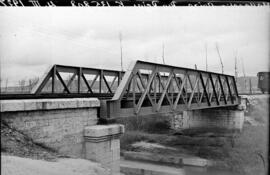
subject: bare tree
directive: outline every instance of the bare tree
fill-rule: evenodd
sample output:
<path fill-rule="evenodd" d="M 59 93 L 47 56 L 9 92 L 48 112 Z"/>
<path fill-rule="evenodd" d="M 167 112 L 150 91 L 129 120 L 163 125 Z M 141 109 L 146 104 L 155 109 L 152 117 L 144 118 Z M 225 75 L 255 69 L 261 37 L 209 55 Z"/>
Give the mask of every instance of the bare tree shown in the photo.
<path fill-rule="evenodd" d="M 205 52 L 206 56 L 205 54 L 206 67 L 206 71 L 208 71 L 208 65 L 207 52 L 207 44 L 205 44 Z"/>
<path fill-rule="evenodd" d="M 120 31 L 119 35 L 120 47 L 120 51 L 121 57 L 120 55 L 121 63 L 121 71 L 123 71 L 123 59 L 122 50 L 123 50 L 122 43 L 122 34 Z"/>
<path fill-rule="evenodd" d="M 0 94 L 2 91 L 2 78 L 0 76 Z"/>
<path fill-rule="evenodd" d="M 223 75 L 224 73 L 224 67 L 222 59 L 220 53 L 218 44 L 216 42 L 216 48 L 220 61 L 222 72 Z"/>
<path fill-rule="evenodd" d="M 242 57 L 241 56 L 242 70 L 244 78 L 244 86 L 246 92 L 247 87 L 246 74 L 245 70 L 244 61 Z"/>
<path fill-rule="evenodd" d="M 28 80 L 29 84 L 28 88 L 29 86 L 29 93 L 31 91 L 34 86 L 38 83 L 39 79 L 39 77 L 35 77 L 33 78 L 32 78 Z"/>
<path fill-rule="evenodd" d="M 237 57 L 235 57 L 235 79 L 237 83 L 238 74 L 237 65 Z"/>
<path fill-rule="evenodd" d="M 6 78 L 6 82 L 5 87 L 7 93 L 8 90 L 8 78 Z"/>
<path fill-rule="evenodd" d="M 162 44 L 162 56 L 163 64 L 165 64 L 165 46 L 163 42 Z"/>
<path fill-rule="evenodd" d="M 22 93 L 24 90 L 25 85 L 26 81 L 25 79 L 21 79 L 23 80 L 19 80 L 19 86 L 21 90 Z"/>

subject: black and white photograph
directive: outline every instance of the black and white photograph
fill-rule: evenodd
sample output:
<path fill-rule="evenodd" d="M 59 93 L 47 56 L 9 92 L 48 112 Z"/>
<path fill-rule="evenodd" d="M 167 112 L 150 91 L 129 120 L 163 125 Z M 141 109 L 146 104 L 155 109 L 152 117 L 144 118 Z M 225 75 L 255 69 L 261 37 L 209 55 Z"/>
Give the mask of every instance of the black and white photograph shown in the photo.
<path fill-rule="evenodd" d="M 54 0 L 50 1 L 26 0 L 18 0 L 14 1 L 0 0 L 0 8 L 0 68 L 1 156 L 1 175 L 264 175 L 268 174 L 269 150 L 269 133 L 270 13 L 269 2 L 254 2 L 253 5 L 247 2 L 197 1 L 171 1 L 127 1 L 108 1 Z"/>

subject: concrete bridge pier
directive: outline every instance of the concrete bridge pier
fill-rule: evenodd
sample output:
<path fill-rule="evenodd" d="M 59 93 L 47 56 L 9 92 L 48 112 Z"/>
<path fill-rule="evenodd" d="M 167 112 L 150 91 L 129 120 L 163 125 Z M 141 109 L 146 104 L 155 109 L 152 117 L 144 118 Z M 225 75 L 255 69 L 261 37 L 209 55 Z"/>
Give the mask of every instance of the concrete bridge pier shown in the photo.
<path fill-rule="evenodd" d="M 242 110 L 220 109 L 203 109 L 205 110 L 200 110 L 184 111 L 181 113 L 174 115 L 174 117 L 172 123 L 172 128 L 176 130 L 199 128 L 218 128 L 223 129 L 236 130 L 241 131 L 242 127 L 243 127 L 244 117 L 244 111 Z"/>
<path fill-rule="evenodd" d="M 113 124 L 109 125 L 98 125 L 86 127 L 84 131 L 85 149 L 85 157 L 86 159 L 100 163 L 104 168 L 108 170 L 110 175 L 116 175 L 120 174 L 120 137 L 124 132 L 124 126 L 122 125 L 116 124 Z"/>
<path fill-rule="evenodd" d="M 241 99 L 241 104 L 235 107 L 231 108 L 213 108 L 197 110 L 184 111 L 180 113 L 174 115 L 171 122 L 171 127 L 176 130 L 190 129 L 194 129 L 198 128 L 203 129 L 213 129 L 211 128 L 225 129 L 239 131 L 241 131 L 243 126 L 244 120 L 244 113 L 246 109 L 246 99 Z"/>

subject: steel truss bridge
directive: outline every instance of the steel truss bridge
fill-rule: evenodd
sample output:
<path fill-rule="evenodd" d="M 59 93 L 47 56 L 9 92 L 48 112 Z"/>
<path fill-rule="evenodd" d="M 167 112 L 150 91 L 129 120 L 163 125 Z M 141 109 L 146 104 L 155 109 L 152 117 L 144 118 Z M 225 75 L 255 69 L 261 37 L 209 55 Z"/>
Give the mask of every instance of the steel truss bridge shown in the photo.
<path fill-rule="evenodd" d="M 137 115 L 146 115 L 159 113 L 178 112 L 185 110 L 203 109 L 221 107 L 230 107 L 237 106 L 240 102 L 234 77 L 229 75 L 222 74 L 173 66 L 141 61 L 137 61 L 132 63 L 128 70 L 124 72 L 113 70 L 91 68 L 57 65 L 50 67 L 32 90 L 31 94 L 1 94 L 1 99 L 6 99 L 49 98 L 77 98 L 96 97 L 100 99 L 101 104 L 100 117 L 108 119 Z"/>

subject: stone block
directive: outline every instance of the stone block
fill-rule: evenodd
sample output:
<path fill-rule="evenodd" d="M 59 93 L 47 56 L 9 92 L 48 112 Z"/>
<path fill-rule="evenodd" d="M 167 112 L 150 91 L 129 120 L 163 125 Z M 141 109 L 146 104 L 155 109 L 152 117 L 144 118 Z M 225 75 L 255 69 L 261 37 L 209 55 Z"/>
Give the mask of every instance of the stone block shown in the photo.
<path fill-rule="evenodd" d="M 1 100 L 1 112 L 10 111 L 17 111 L 22 110 L 24 109 L 24 105 L 23 101 L 13 100 Z"/>
<path fill-rule="evenodd" d="M 124 131 L 124 125 L 114 124 L 112 125 L 98 125 L 89 127 L 85 127 L 84 133 L 85 141 L 85 158 L 102 164 L 103 167 L 109 170 L 111 175 L 119 174 L 120 172 L 120 142 L 119 138 L 120 136 Z"/>
<path fill-rule="evenodd" d="M 113 161 L 118 160 L 120 160 L 120 148 L 113 150 L 112 153 L 112 159 Z"/>
<path fill-rule="evenodd" d="M 0 107 L 1 112 L 20 111 L 26 111 L 41 110 L 62 109 L 84 108 L 100 107 L 100 103 L 98 99 L 94 98 L 74 98 L 72 99 L 37 99 L 31 100 L 33 99 L 23 100 L 2 100 L 1 103 L 1 109 Z"/>
<path fill-rule="evenodd" d="M 113 124 L 111 125 L 97 125 L 93 126 L 85 127 L 84 132 L 84 136 L 89 137 L 96 137 L 107 136 L 111 135 L 120 134 L 124 133 L 124 126 L 122 125 L 117 124 Z"/>
<path fill-rule="evenodd" d="M 111 145 L 110 149 L 113 150 L 121 148 L 120 147 L 120 140 L 118 139 L 112 139 L 111 141 Z"/>
<path fill-rule="evenodd" d="M 195 157 L 197 158 L 184 158 L 182 159 L 183 163 L 183 165 L 198 166 L 203 166 L 201 167 L 206 166 L 208 165 L 208 161 L 205 159 L 199 158 Z"/>

